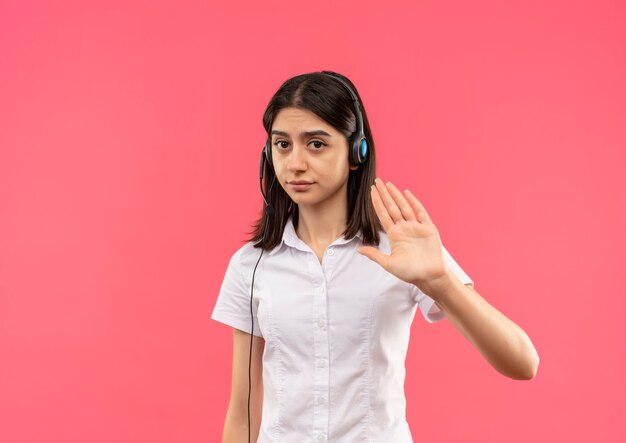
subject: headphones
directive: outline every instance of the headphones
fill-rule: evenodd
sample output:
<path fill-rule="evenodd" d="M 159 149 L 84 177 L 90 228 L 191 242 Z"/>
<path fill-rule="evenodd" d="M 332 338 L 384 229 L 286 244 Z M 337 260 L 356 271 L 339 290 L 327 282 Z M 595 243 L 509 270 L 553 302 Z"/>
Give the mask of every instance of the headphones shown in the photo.
<path fill-rule="evenodd" d="M 357 121 L 357 127 L 355 132 L 349 141 L 349 159 L 351 165 L 360 165 L 366 162 L 368 151 L 368 144 L 364 132 L 363 119 L 359 102 L 355 93 L 345 80 L 339 77 L 322 71 L 322 74 L 334 79 L 342 85 L 350 95 L 353 103 L 355 116 Z M 265 193 L 263 192 L 262 181 L 264 175 L 265 163 L 267 160 L 268 165 L 273 168 L 272 155 L 271 135 L 268 134 L 268 138 L 265 145 L 262 150 L 260 164 L 259 176 L 261 193 L 265 204 L 265 212 L 268 218 L 273 218 L 275 211 L 274 207 L 267 201 Z M 253 331 L 254 327 L 253 312 L 253 306 L 252 302 L 253 298 L 254 278 L 258 264 L 264 252 L 261 247 L 261 253 L 254 268 L 251 287 L 250 308 L 251 320 L 252 324 L 250 336 L 250 343 L 249 366 L 248 376 L 249 382 L 248 405 L 248 443 L 250 443 L 250 408 L 251 386 L 251 367 Z M 266 221 L 265 225 L 263 239 L 266 237 L 268 223 Z"/>

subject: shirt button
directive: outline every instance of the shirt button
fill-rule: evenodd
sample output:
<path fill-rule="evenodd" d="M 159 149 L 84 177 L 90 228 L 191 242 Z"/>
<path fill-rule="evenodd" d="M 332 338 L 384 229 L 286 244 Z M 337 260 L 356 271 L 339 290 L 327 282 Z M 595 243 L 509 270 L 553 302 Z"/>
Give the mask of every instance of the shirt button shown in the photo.
<path fill-rule="evenodd" d="M 318 328 L 323 328 L 325 324 L 324 320 L 320 319 L 319 321 L 318 319 L 317 325 L 320 327 Z"/>
<path fill-rule="evenodd" d="M 318 361 L 318 367 L 323 368 L 327 365 L 326 364 L 325 360 L 321 359 L 319 360 Z"/>
<path fill-rule="evenodd" d="M 318 397 L 318 404 L 322 405 L 322 403 L 323 405 L 325 401 L 323 397 Z"/>
<path fill-rule="evenodd" d="M 318 437 L 318 441 L 320 442 L 324 442 L 326 439 L 324 434 L 320 434 Z"/>
<path fill-rule="evenodd" d="M 327 252 L 327 254 L 332 256 L 334 253 L 334 249 L 330 248 L 332 249 L 328 249 Z"/>
<path fill-rule="evenodd" d="M 315 294 L 318 295 L 323 295 L 324 293 L 324 288 L 322 287 L 316 287 L 315 290 Z"/>

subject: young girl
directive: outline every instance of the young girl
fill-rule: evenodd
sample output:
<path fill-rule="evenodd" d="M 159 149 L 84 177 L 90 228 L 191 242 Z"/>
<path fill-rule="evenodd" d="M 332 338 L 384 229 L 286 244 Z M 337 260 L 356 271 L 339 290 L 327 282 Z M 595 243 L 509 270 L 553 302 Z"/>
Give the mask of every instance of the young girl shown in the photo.
<path fill-rule="evenodd" d="M 533 379 L 540 359 L 526 333 L 487 302 L 473 289 L 473 282 L 443 246 L 436 227 L 415 195 L 376 178 L 375 146 L 364 107 L 354 86 L 345 76 L 329 71 L 299 75 L 286 81 L 272 97 L 262 120 L 269 137 L 262 153 L 260 178 L 265 210 L 255 226 L 252 238 L 231 257 L 212 317 L 234 328 L 231 398 L 224 427 L 223 442 L 333 442 L 413 442 L 405 415 L 404 366 L 412 320 L 418 306 L 425 320 L 432 323 L 447 317 L 497 371 L 513 379 Z"/>

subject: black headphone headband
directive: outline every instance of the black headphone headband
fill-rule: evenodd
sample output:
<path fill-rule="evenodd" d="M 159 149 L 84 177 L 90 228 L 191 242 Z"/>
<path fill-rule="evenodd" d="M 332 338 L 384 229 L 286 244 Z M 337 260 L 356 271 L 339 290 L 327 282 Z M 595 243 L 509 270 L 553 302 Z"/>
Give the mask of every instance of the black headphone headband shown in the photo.
<path fill-rule="evenodd" d="M 332 78 L 340 84 L 348 91 L 353 103 L 357 127 L 355 132 L 349 141 L 349 156 L 350 164 L 357 166 L 363 164 L 366 160 L 368 152 L 368 147 L 367 140 L 364 133 L 363 119 L 358 98 L 350 86 L 341 78 L 334 75 L 322 72 L 323 75 Z M 265 159 L 273 167 L 272 159 L 271 136 L 269 136 L 263 148 L 261 158 L 259 178 L 262 179 L 263 176 L 264 164 Z"/>

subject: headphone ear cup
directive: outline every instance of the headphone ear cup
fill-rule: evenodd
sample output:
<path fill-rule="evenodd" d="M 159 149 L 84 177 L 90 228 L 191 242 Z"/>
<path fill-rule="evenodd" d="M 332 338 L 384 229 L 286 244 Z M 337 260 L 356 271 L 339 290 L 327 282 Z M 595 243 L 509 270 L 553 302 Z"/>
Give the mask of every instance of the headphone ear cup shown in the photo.
<path fill-rule="evenodd" d="M 364 163 L 367 157 L 368 151 L 367 139 L 363 136 L 355 136 L 355 137 L 351 145 L 350 156 L 350 160 L 353 165 L 360 165 Z"/>
<path fill-rule="evenodd" d="M 363 163 L 366 161 L 368 154 L 369 150 L 369 146 L 366 138 L 362 136 L 361 141 L 359 145 L 359 154 L 360 162 Z"/>
<path fill-rule="evenodd" d="M 271 167 L 273 168 L 272 155 L 271 143 L 270 140 L 268 140 L 265 145 L 265 152 L 266 160 Z"/>

